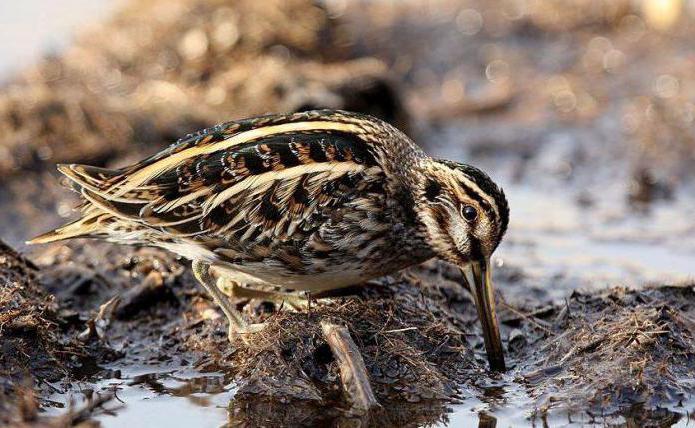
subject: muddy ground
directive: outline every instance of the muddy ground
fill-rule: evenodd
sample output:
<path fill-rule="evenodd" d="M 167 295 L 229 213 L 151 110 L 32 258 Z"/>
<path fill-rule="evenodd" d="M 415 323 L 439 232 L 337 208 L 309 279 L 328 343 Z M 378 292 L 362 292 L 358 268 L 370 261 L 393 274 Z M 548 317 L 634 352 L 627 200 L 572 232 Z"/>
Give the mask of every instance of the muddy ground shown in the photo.
<path fill-rule="evenodd" d="M 201 372 L 222 372 L 227 382 L 235 381 L 238 390 L 230 405 L 230 424 L 328 424 L 351 419 L 395 426 L 429 424 L 447 421 L 448 404 L 465 401 L 469 393 L 502 403 L 504 388 L 513 382 L 526 389 L 531 416 L 540 420 L 555 409 L 602 418 L 624 413 L 639 423 L 677 421 L 678 415 L 663 408 L 678 409 L 692 392 L 695 369 L 695 287 L 683 285 L 630 291 L 620 288 L 596 294 L 572 293 L 562 305 L 541 307 L 530 315 L 503 304 L 500 313 L 510 369 L 504 376 L 488 372 L 472 301 L 448 266 L 433 262 L 394 278 L 367 286 L 355 296 L 336 299 L 297 313 L 265 303 L 240 301 L 238 305 L 251 319 L 267 321 L 269 327 L 249 344 L 227 342 L 225 322 L 211 302 L 198 290 L 184 263 L 163 252 L 144 248 L 134 252 L 88 243 L 80 252 L 63 245 L 40 257 L 41 270 L 6 247 L 2 257 L 8 288 L 3 290 L 2 369 L 4 384 L 4 417 L 14 421 L 70 424 L 104 410 L 97 406 L 70 410 L 65 416 L 45 419 L 37 409 L 58 404 L 47 399 L 55 390 L 92 379 L 121 377 L 106 367 L 115 362 L 122 366 L 189 365 Z M 322 319 L 346 325 L 362 352 L 376 396 L 383 407 L 367 416 L 354 413 L 349 399 L 342 391 L 337 365 L 318 326 Z M 108 408 L 117 407 L 109 389 L 93 391 L 92 399 Z M 118 305 L 108 299 L 120 295 Z M 181 394 L 200 392 L 194 388 Z"/>
<path fill-rule="evenodd" d="M 85 34 L 63 53 L 46 59 L 8 82 L 0 94 L 0 237 L 6 242 L 0 250 L 0 423 L 62 426 L 123 420 L 135 403 L 119 398 L 138 385 L 175 404 L 180 396 L 202 408 L 227 407 L 226 417 L 210 424 L 257 425 L 357 424 L 411 426 L 451 423 L 565 425 L 570 422 L 642 426 L 666 426 L 689 419 L 695 385 L 695 311 L 691 278 L 695 261 L 695 189 L 690 185 L 694 163 L 695 83 L 692 79 L 692 12 L 678 1 L 664 2 L 658 11 L 648 2 L 550 2 L 543 7 L 523 2 L 337 2 L 279 1 L 269 5 L 251 1 L 154 0 L 127 4 L 112 19 Z M 224 318 L 194 282 L 186 262 L 162 251 L 80 241 L 29 250 L 22 241 L 70 218 L 77 198 L 61 186 L 52 166 L 60 161 L 119 166 L 163 148 L 182 135 L 217 122 L 270 111 L 295 111 L 318 107 L 342 108 L 376 114 L 405 130 L 432 153 L 481 165 L 505 186 L 513 207 L 510 232 L 495 257 L 499 317 L 511 370 L 502 375 L 487 372 L 474 306 L 453 270 L 434 261 L 300 312 L 262 302 L 238 301 L 248 317 L 269 327 L 249 344 L 227 342 Z M 337 364 L 318 326 L 325 320 L 347 327 L 363 356 L 380 408 L 366 415 L 356 411 L 342 389 Z M 680 18 L 669 20 L 671 7 L 680 10 Z M 196 374 L 182 380 L 180 372 Z"/>

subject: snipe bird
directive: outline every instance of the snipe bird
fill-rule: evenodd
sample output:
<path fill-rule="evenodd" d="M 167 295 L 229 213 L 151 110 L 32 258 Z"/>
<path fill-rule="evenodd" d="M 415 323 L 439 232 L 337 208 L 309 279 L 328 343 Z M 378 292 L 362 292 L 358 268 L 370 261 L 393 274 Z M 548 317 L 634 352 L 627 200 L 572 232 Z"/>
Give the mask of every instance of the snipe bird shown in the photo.
<path fill-rule="evenodd" d="M 136 164 L 115 170 L 75 164 L 57 166 L 84 198 L 80 219 L 31 240 L 32 244 L 79 237 L 101 238 L 115 243 L 159 246 L 191 260 L 195 276 L 224 312 L 229 321 L 231 335 L 255 331 L 258 325 L 248 325 L 223 291 L 251 297 L 288 299 L 300 292 L 314 293 L 358 284 L 437 257 L 459 266 L 474 298 L 483 331 L 489 362 L 493 370 L 505 369 L 490 273 L 490 257 L 508 228 L 509 208 L 503 191 L 481 169 L 453 161 L 433 159 L 396 128 L 373 117 L 337 110 L 318 110 L 285 115 L 270 115 L 221 124 L 187 136 L 163 151 Z M 294 292 L 267 292 L 270 286 Z"/>

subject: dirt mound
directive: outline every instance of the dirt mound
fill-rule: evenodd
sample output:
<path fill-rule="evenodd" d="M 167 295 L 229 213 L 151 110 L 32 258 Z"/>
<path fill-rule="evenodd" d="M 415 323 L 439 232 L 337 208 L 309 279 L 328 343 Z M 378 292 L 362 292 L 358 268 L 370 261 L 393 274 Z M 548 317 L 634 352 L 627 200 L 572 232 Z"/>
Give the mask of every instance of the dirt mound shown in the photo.
<path fill-rule="evenodd" d="M 523 373 L 521 378 L 536 401 L 539 412 L 543 414 L 557 408 L 603 415 L 636 413 L 646 416 L 660 408 L 675 408 L 688 399 L 695 391 L 695 290 L 691 284 L 638 290 L 616 289 L 597 294 L 574 293 L 564 307 L 560 307 L 555 311 L 558 321 L 550 336 L 538 342 L 524 358 L 534 362 Z"/>
<path fill-rule="evenodd" d="M 0 425 L 33 426 L 70 426 L 85 419 L 95 411 L 102 401 L 108 401 L 105 397 L 96 398 L 91 405 L 78 411 L 71 409 L 63 416 L 56 418 L 41 417 L 40 408 L 52 404 L 46 400 L 49 396 L 77 379 L 91 376 L 102 369 L 97 365 L 120 356 L 97 341 L 80 340 L 77 333 L 85 328 L 77 312 L 56 301 L 55 297 L 44 289 L 41 279 L 42 273 L 38 267 L 0 240 Z"/>
<path fill-rule="evenodd" d="M 59 359 L 55 358 L 56 326 L 55 304 L 50 296 L 41 290 L 36 277 L 38 269 L 30 262 L 0 241 L 0 340 L 3 344 L 0 359 L 0 372 L 3 380 L 2 389 L 8 389 L 10 382 L 20 382 L 31 373 L 41 380 L 55 381 L 63 377 L 66 372 L 60 368 Z"/>
<path fill-rule="evenodd" d="M 223 361 L 215 351 L 223 348 L 226 338 L 198 343 L 199 337 L 190 337 L 192 346 L 205 347 L 209 357 L 199 362 L 202 366 L 224 364 L 235 371 L 240 387 L 235 399 L 244 401 L 260 395 L 282 401 L 298 399 L 345 406 L 346 399 L 342 397 L 338 366 L 321 330 L 321 321 L 347 326 L 363 357 L 377 398 L 381 403 L 389 401 L 414 403 L 429 400 L 449 400 L 456 399 L 460 383 L 485 373 L 485 364 L 476 361 L 464 331 L 456 326 L 469 325 L 475 321 L 474 314 L 450 310 L 451 299 L 467 299 L 455 284 L 437 285 L 417 281 L 412 278 L 374 285 L 359 291 L 358 295 L 315 304 L 312 308 L 298 312 L 284 310 L 255 318 L 267 318 L 265 329 L 251 338 L 248 344 L 237 343 L 233 352 Z"/>

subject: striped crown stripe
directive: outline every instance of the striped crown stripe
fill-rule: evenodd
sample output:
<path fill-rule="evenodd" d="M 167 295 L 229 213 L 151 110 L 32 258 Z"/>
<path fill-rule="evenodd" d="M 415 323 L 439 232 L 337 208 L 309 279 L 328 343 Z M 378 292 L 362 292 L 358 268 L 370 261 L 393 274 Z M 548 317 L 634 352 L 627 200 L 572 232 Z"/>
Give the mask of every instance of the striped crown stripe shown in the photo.
<path fill-rule="evenodd" d="M 109 199 L 120 196 L 171 169 L 176 167 L 188 159 L 228 149 L 234 146 L 280 134 L 295 132 L 319 130 L 328 130 L 359 134 L 363 132 L 362 128 L 354 124 L 349 123 L 325 121 L 307 121 L 267 126 L 242 132 L 222 141 L 213 144 L 196 146 L 181 151 L 145 167 L 127 177 L 122 181 L 115 184 L 107 191 Z"/>
<path fill-rule="evenodd" d="M 482 190 L 476 183 L 463 173 L 459 171 L 456 171 L 456 175 L 459 180 L 466 186 L 469 191 L 471 191 L 481 198 L 488 202 L 495 212 L 495 214 L 499 216 L 499 209 L 496 202 L 494 198 Z"/>

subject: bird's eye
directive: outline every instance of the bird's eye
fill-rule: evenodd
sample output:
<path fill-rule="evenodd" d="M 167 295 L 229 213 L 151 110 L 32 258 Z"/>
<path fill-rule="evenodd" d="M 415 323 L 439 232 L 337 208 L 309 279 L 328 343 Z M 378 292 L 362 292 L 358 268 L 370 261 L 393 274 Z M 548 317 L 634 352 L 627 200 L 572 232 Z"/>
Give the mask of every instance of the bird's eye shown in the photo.
<path fill-rule="evenodd" d="M 478 215 L 476 208 L 470 205 L 464 205 L 461 209 L 461 214 L 466 221 L 471 222 L 475 221 Z"/>

